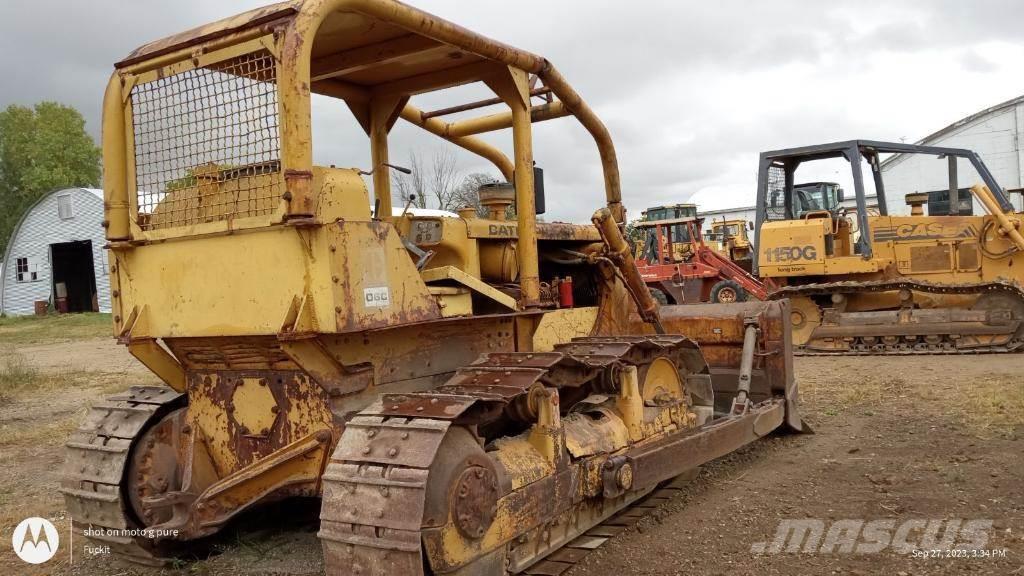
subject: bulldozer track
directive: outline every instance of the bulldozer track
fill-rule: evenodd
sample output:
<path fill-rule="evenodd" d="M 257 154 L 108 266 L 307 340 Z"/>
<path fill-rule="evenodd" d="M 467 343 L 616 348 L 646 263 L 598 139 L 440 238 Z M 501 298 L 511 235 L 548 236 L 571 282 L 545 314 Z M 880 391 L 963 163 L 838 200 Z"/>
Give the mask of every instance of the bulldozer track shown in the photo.
<path fill-rule="evenodd" d="M 1024 290 L 1017 282 L 1006 281 L 960 284 L 946 284 L 903 279 L 899 280 L 848 281 L 785 286 L 769 294 L 769 299 L 777 300 L 794 296 L 829 296 L 836 293 L 849 292 L 885 292 L 901 290 L 948 295 L 963 295 L 993 293 L 1007 294 L 1024 301 Z M 878 344 L 862 348 L 835 352 L 811 350 L 803 346 L 794 346 L 794 354 L 800 356 L 815 356 L 924 355 L 970 355 L 988 353 L 1009 353 L 1024 350 L 1024 340 L 1018 336 L 1006 345 L 964 348 L 957 348 L 949 339 L 936 345 L 911 344 L 903 342 L 904 346 Z"/>
<path fill-rule="evenodd" d="M 448 419 L 427 416 L 430 410 L 444 410 L 448 403 L 464 398 L 509 404 L 527 394 L 533 383 L 554 379 L 554 372 L 563 366 L 594 368 L 598 381 L 606 374 L 600 373 L 622 363 L 639 364 L 653 352 L 677 356 L 697 347 L 686 337 L 672 335 L 575 339 L 548 353 L 499 353 L 485 355 L 478 361 L 457 371 L 445 385 L 427 392 L 402 395 L 401 400 L 384 397 L 382 404 L 370 407 L 349 421 L 323 477 L 323 497 L 320 534 L 327 574 L 424 574 L 426 562 L 421 553 L 421 533 L 427 496 L 427 475 L 448 429 L 457 426 Z M 682 484 L 672 481 L 660 487 L 644 487 L 616 500 L 608 500 L 609 508 L 596 524 L 582 528 L 574 539 L 514 573 L 559 575 L 616 534 L 626 529 L 681 489 Z M 389 408 L 399 409 L 401 403 L 415 402 L 423 418 L 405 418 L 386 415 Z"/>
<path fill-rule="evenodd" d="M 155 548 L 152 539 L 139 534 L 140 526 L 132 517 L 127 497 L 122 488 L 132 447 L 139 435 L 183 398 L 183 394 L 166 387 L 154 386 L 133 386 L 125 392 L 108 397 L 90 409 L 83 424 L 72 434 L 66 445 L 67 453 L 61 490 L 65 497 L 68 513 L 76 530 L 96 545 L 109 547 L 111 552 L 126 560 L 136 563 L 157 566 L 166 563 Z"/>
<path fill-rule="evenodd" d="M 664 483 L 645 496 L 626 507 L 610 518 L 588 530 L 584 534 L 521 573 L 531 576 L 559 576 L 581 562 L 591 553 L 616 536 L 634 526 L 641 520 L 651 514 L 678 494 L 690 483 L 695 475 L 696 469 Z"/>

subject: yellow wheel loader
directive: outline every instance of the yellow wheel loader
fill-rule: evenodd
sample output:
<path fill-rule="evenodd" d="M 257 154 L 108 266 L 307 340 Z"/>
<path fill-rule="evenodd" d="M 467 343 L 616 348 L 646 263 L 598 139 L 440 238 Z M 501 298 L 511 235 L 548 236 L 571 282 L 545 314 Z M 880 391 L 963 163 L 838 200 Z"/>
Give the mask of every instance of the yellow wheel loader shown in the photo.
<path fill-rule="evenodd" d="M 549 61 L 392 0 L 315 0 L 272 5 L 144 45 L 116 64 L 104 101 L 103 140 L 106 220 L 116 338 L 165 385 L 137 387 L 95 403 L 68 443 L 63 489 L 76 529 L 127 560 L 157 564 L 220 530 L 246 509 L 292 497 L 322 497 L 320 535 L 327 574 L 392 575 L 438 574 L 495 575 L 556 568 L 550 556 L 669 479 L 779 429 L 801 430 L 786 301 L 716 306 L 657 306 L 649 296 L 621 232 L 624 215 L 615 149 L 604 125 Z M 485 214 L 408 211 L 392 203 L 389 132 L 400 119 L 492 162 L 508 182 L 480 189 Z M 532 124 L 558 117 L 575 119 L 593 136 L 600 159 L 607 203 L 587 225 L 539 223 L 535 211 L 542 189 L 533 166 Z M 351 111 L 366 135 L 373 165 L 350 169 L 314 165 L 311 101 L 315 94 Z M 415 107 L 410 98 L 469 84 L 489 89 L 494 98 L 427 112 Z M 511 128 L 511 156 L 476 135 Z M 480 116 L 449 118 L 497 104 L 501 110 Z M 360 134 L 331 134 L 330 140 L 361 138 Z M 514 202 L 516 219 L 504 218 Z"/>
<path fill-rule="evenodd" d="M 858 140 L 761 153 L 758 181 L 756 239 L 758 258 L 755 273 L 775 289 L 770 297 L 790 299 L 796 351 L 809 354 L 949 354 L 1016 351 L 1024 348 L 1024 240 L 1021 234 L 1022 215 L 1013 206 L 979 156 L 971 150 Z M 880 159 L 881 154 L 930 155 L 948 175 L 951 215 L 923 213 L 930 194 L 917 191 L 905 194 L 912 213 L 907 216 L 888 216 Z M 841 206 L 842 190 L 834 183 L 795 184 L 797 170 L 808 163 L 839 158 L 849 161 L 857 204 L 852 210 Z M 987 213 L 980 216 L 960 216 L 961 195 L 974 197 Z M 878 203 L 877 208 L 867 205 L 862 163 L 870 167 Z M 959 188 L 958 175 L 966 168 L 980 179 L 967 191 Z"/>

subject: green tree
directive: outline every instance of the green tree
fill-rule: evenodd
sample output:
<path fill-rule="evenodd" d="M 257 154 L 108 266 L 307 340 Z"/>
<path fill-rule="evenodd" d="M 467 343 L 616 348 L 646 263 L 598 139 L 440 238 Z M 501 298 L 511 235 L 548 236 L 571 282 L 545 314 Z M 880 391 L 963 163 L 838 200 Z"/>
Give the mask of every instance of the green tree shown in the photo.
<path fill-rule="evenodd" d="M 639 219 L 634 219 L 633 221 L 628 221 L 625 227 L 625 233 L 626 239 L 635 244 L 635 243 L 643 240 L 645 236 L 644 230 L 637 225 L 642 221 Z"/>
<path fill-rule="evenodd" d="M 32 108 L 12 104 L 0 113 L 0 255 L 4 251 L 14 226 L 25 210 L 43 195 L 53 190 L 66 187 L 94 187 L 99 184 L 101 151 L 85 130 L 85 121 L 77 109 L 54 102 L 40 102 Z"/>

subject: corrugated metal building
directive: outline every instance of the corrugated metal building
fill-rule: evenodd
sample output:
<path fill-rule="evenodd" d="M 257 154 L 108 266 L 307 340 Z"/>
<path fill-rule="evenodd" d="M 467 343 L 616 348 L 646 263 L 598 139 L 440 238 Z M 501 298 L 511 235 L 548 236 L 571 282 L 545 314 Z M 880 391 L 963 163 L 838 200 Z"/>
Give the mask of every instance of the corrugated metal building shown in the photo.
<path fill-rule="evenodd" d="M 741 207 L 717 209 L 711 210 L 702 210 L 698 209 L 698 216 L 706 219 L 706 229 L 712 220 L 720 221 L 723 220 L 736 220 L 740 219 L 752 222 L 755 221 L 756 214 L 756 210 L 754 206 L 745 206 Z"/>
<path fill-rule="evenodd" d="M 52 192 L 42 197 L 24 214 L 14 229 L 5 253 L 0 281 L 0 311 L 8 315 L 24 315 L 34 313 L 36 302 L 45 301 L 56 307 L 70 312 L 91 311 L 110 312 L 110 295 L 103 225 L 103 191 L 94 189 L 70 188 Z"/>
<path fill-rule="evenodd" d="M 918 144 L 971 149 L 977 152 L 1002 187 L 1009 190 L 1018 190 L 1024 187 L 1024 95 L 968 116 L 922 139 Z M 941 205 L 943 197 L 948 208 L 948 161 L 920 155 L 895 155 L 882 161 L 882 171 L 886 189 L 886 200 L 889 213 L 896 215 L 909 214 L 904 195 L 915 192 L 933 192 L 933 202 Z M 966 188 L 982 181 L 968 161 L 960 159 L 958 163 L 958 188 L 962 189 L 961 199 L 969 198 Z M 972 207 L 964 201 L 960 213 L 971 212 L 976 215 L 984 214 L 983 207 L 975 201 Z M 1009 196 L 1015 207 L 1021 208 L 1021 195 L 1014 193 Z"/>

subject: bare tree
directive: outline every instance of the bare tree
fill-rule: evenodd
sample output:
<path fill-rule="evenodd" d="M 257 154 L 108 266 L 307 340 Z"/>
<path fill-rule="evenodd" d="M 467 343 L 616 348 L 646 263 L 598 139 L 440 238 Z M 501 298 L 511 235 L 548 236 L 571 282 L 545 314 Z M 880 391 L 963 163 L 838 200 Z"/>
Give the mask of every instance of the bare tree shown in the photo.
<path fill-rule="evenodd" d="M 448 149 L 437 150 L 433 156 L 429 178 L 430 190 L 438 209 L 452 211 L 458 208 L 456 195 L 459 176 L 455 153 Z"/>
<path fill-rule="evenodd" d="M 460 175 L 458 171 L 456 157 L 453 151 L 445 149 L 438 149 L 431 156 L 429 168 L 424 164 L 423 160 L 416 152 L 410 151 L 408 168 L 413 172 L 408 175 L 403 175 L 395 180 L 400 199 L 403 205 L 408 202 L 411 195 L 416 195 L 414 205 L 420 208 L 425 208 L 429 205 L 442 210 L 455 210 L 461 206 L 457 194 Z"/>
<path fill-rule="evenodd" d="M 414 151 L 410 151 L 409 156 L 409 164 L 407 167 L 411 170 L 411 174 L 400 174 L 395 180 L 395 184 L 398 191 L 400 200 L 403 207 L 408 203 L 411 196 L 415 195 L 415 199 L 412 204 L 420 208 L 426 208 L 426 189 L 424 177 L 425 173 L 421 159 Z"/>
<path fill-rule="evenodd" d="M 465 206 L 472 206 L 481 214 L 485 213 L 479 202 L 478 188 L 484 184 L 499 182 L 498 178 L 486 173 L 473 173 L 463 176 L 458 169 L 456 156 L 452 150 L 438 149 L 433 152 L 429 162 L 429 167 L 425 165 L 423 158 L 414 151 L 410 151 L 408 164 L 411 174 L 396 174 L 394 181 L 402 207 L 408 202 L 411 196 L 416 195 L 412 205 L 419 208 L 434 207 L 441 210 L 456 211 Z"/>

